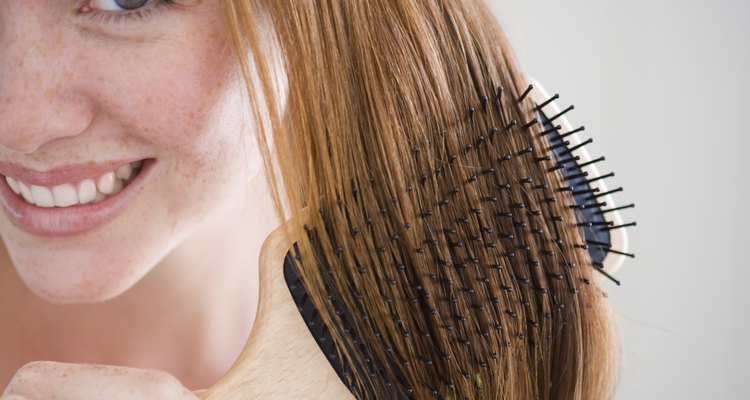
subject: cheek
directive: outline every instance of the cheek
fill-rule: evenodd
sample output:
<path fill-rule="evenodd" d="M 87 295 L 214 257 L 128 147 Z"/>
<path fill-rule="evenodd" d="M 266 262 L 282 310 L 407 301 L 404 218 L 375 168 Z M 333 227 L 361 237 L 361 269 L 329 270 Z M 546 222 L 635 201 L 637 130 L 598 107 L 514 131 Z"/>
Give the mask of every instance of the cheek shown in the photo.
<path fill-rule="evenodd" d="M 123 140 L 136 142 L 162 161 L 169 163 L 175 184 L 171 189 L 187 196 L 189 191 L 185 186 L 189 181 L 190 187 L 216 191 L 222 190 L 240 175 L 246 181 L 259 171 L 259 159 L 253 134 L 254 124 L 247 115 L 248 106 L 246 94 L 240 80 L 235 56 L 221 40 L 196 43 L 189 42 L 142 46 L 117 62 L 91 61 L 91 84 L 88 89 L 110 124 L 121 130 Z"/>
<path fill-rule="evenodd" d="M 92 80 L 100 83 L 92 86 L 93 95 L 105 114 L 122 126 L 127 135 L 167 149 L 201 142 L 212 141 L 204 135 L 211 128 L 210 124 L 216 119 L 217 106 L 227 94 L 227 81 L 233 70 L 233 60 L 228 54 L 210 57 L 209 49 L 174 49 L 170 46 L 162 51 L 157 47 L 135 54 L 124 63 L 108 63 L 106 75 L 117 78 L 110 80 L 105 76 Z"/>

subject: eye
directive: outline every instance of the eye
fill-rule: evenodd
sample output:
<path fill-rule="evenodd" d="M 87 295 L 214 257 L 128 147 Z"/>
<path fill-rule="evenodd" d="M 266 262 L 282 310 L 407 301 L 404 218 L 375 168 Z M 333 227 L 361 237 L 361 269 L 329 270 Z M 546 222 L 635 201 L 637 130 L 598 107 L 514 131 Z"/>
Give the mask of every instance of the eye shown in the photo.
<path fill-rule="evenodd" d="M 139 9 L 147 5 L 153 0 L 91 0 L 87 6 L 89 8 L 93 10 L 106 11 L 126 11 Z"/>
<path fill-rule="evenodd" d="M 151 17 L 177 3 L 176 0 L 88 0 L 83 7 L 79 10 L 79 14 L 97 22 L 106 23 L 113 23 L 137 21 L 141 21 Z"/>

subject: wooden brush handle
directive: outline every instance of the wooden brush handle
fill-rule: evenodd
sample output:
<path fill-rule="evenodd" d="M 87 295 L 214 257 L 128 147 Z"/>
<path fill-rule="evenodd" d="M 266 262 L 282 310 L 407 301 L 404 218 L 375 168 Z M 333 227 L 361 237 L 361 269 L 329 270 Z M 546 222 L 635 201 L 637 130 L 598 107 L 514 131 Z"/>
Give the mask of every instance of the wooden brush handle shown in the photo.
<path fill-rule="evenodd" d="M 283 268 L 285 257 L 293 243 L 286 239 L 283 225 L 270 234 L 262 246 L 259 259 L 260 292 L 258 309 L 250 337 L 237 360 L 224 377 L 212 387 L 199 395 L 201 399 L 354 399 L 347 387 L 343 384 L 316 343 L 298 310 L 284 279 Z M 286 223 L 302 223 L 307 213 L 302 213 L 299 220 L 291 220 Z"/>

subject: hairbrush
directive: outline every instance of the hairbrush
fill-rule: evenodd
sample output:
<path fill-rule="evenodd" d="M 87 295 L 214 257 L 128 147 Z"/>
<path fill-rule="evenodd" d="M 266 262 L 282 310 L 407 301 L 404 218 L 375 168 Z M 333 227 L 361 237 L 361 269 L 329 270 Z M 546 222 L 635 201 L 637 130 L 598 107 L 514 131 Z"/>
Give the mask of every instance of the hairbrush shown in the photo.
<path fill-rule="evenodd" d="M 608 189 L 604 182 L 615 173 L 600 174 L 596 166 L 605 157 L 591 158 L 585 148 L 593 139 L 583 140 L 579 134 L 586 129 L 582 126 L 573 130 L 565 115 L 575 108 L 571 105 L 562 111 L 555 103 L 559 95 L 549 96 L 538 83 L 532 82 L 515 101 L 521 102 L 528 98 L 533 104 L 536 117 L 529 121 L 482 121 L 480 116 L 492 100 L 499 102 L 505 100 L 502 86 L 498 87 L 494 100 L 484 95 L 480 103 L 467 109 L 467 115 L 456 121 L 476 130 L 475 141 L 450 154 L 432 170 L 414 180 L 407 190 L 416 190 L 454 165 L 477 165 L 479 147 L 492 146 L 494 138 L 511 129 L 533 132 L 532 127 L 537 126 L 535 134 L 544 139 L 546 151 L 536 152 L 533 145 L 519 146 L 516 154 L 504 154 L 494 159 L 496 165 L 514 158 L 525 157 L 527 163 L 546 163 L 548 172 L 562 174 L 567 185 L 557 188 L 550 188 L 527 177 L 515 177 L 493 182 L 495 190 L 486 199 L 486 204 L 497 203 L 497 195 L 515 186 L 529 192 L 545 190 L 554 193 L 570 192 L 573 203 L 564 205 L 575 211 L 585 242 L 572 244 L 588 251 L 593 269 L 616 284 L 621 284 L 613 275 L 627 257 L 635 257 L 628 252 L 626 228 L 636 226 L 636 222 L 624 223 L 620 211 L 635 205 L 617 206 L 612 196 L 623 188 Z M 359 337 L 351 323 L 356 317 L 345 313 L 338 302 L 336 294 L 329 292 L 328 297 L 344 330 L 363 356 L 366 366 L 352 366 L 337 350 L 329 330 L 310 300 L 298 273 L 296 263 L 316 261 L 324 271 L 327 267 L 325 259 L 303 260 L 295 247 L 288 252 L 284 262 L 284 274 L 288 287 L 301 315 L 321 350 L 341 379 L 358 398 L 377 398 L 374 393 L 391 393 L 390 398 L 421 398 L 416 392 L 438 396 L 440 389 L 431 387 L 415 387 L 406 383 L 395 364 L 408 367 L 409 363 L 430 362 L 441 354 L 423 354 L 410 359 L 377 360 L 368 349 L 366 340 Z M 504 222 L 478 226 L 486 235 L 461 235 L 461 228 L 451 227 L 439 238 L 426 238 L 424 247 L 416 248 L 418 254 L 443 240 L 451 250 L 466 247 L 472 241 L 496 250 L 505 238 L 505 257 L 517 257 L 523 252 L 530 253 L 529 248 L 514 242 L 511 228 L 537 230 L 539 234 L 546 234 L 543 229 L 533 223 L 535 217 L 542 217 L 542 210 L 529 209 L 520 198 L 508 208 L 491 213 L 492 206 L 471 208 L 456 225 L 468 224 L 471 215 L 490 215 Z M 488 176 L 497 177 L 495 168 L 491 166 L 481 169 L 466 169 L 458 181 L 470 184 Z M 351 382 L 354 372 L 377 377 L 385 383 L 381 388 L 357 386 Z M 452 254 L 453 262 L 436 257 L 443 267 L 469 269 L 465 258 Z M 371 226 L 374 216 L 367 216 L 361 224 L 352 224 L 352 239 Z M 461 191 L 457 185 L 444 198 L 436 193 L 429 193 L 436 199 L 437 209 Z M 482 311 L 493 304 L 489 301 L 473 305 L 476 309 Z M 561 273 L 547 271 L 553 280 L 561 281 L 565 279 Z M 422 218 L 428 218 L 436 210 L 426 209 L 421 211 Z M 472 291 L 482 283 L 466 284 L 463 290 Z M 542 202 L 557 202 L 559 197 L 546 195 Z M 318 232 L 308 231 L 310 239 L 315 243 Z M 528 262 L 534 269 L 539 263 L 530 256 Z M 477 278 L 484 283 L 490 282 L 481 272 Z M 375 252 L 386 252 L 385 246 L 374 247 Z M 445 388 L 449 391 L 456 386 L 446 381 Z M 404 270 L 409 267 L 403 262 L 395 270 Z M 415 335 L 429 336 L 429 331 L 411 333 Z M 554 250 L 538 249 L 542 256 Z M 552 221 L 561 221 L 561 217 L 550 215 Z M 383 215 L 388 212 L 384 207 L 377 211 Z M 383 302 L 390 303 L 394 299 L 385 297 Z M 320 213 L 325 219 L 326 210 L 321 208 Z M 412 298 L 413 303 L 420 303 L 422 299 Z M 514 289 L 500 286 L 498 291 Z M 503 268 L 499 263 L 488 268 Z M 426 279 L 440 280 L 434 275 Z M 493 229 L 504 230 L 495 234 Z M 416 286 L 418 293 L 423 287 Z M 490 241 L 487 237 L 498 239 Z"/>
<path fill-rule="evenodd" d="M 429 167 L 416 176 L 406 177 L 404 192 L 385 198 L 375 175 L 344 188 L 336 199 L 324 199 L 320 210 L 309 210 L 287 224 L 303 224 L 313 250 L 331 244 L 338 260 L 327 259 L 320 251 L 305 259 L 297 243 L 289 243 L 281 228 L 268 238 L 261 253 L 261 285 L 270 295 L 261 297 L 254 330 L 243 353 L 258 355 L 249 362 L 238 361 L 212 393 L 222 399 L 243 371 L 261 371 L 263 381 L 274 382 L 279 371 L 294 374 L 294 384 L 254 393 L 281 398 L 343 398 L 343 390 L 359 399 L 445 398 L 462 399 L 481 397 L 491 377 L 487 371 L 507 357 L 515 357 L 551 343 L 556 326 L 565 328 L 570 306 L 579 291 L 592 284 L 587 268 L 619 284 L 612 275 L 628 256 L 626 229 L 636 223 L 623 223 L 620 211 L 634 205 L 616 206 L 612 196 L 623 189 L 608 190 L 603 181 L 614 174 L 599 175 L 596 165 L 605 158 L 590 159 L 584 147 L 592 141 L 579 138 L 584 127 L 572 129 L 566 118 L 573 105 L 561 111 L 555 103 L 559 96 L 548 96 L 536 82 L 518 93 L 498 85 L 441 132 L 436 132 L 427 142 L 407 144 L 415 163 Z M 320 272 L 332 323 L 328 323 L 314 304 L 298 269 L 305 264 Z M 511 102 L 532 102 L 535 117 L 525 122 L 507 118 L 501 108 Z M 345 310 L 342 299 L 363 299 L 365 290 L 382 298 L 382 309 Z M 347 285 L 335 280 L 332 264 L 347 267 L 338 274 L 358 274 L 367 278 L 368 286 Z M 559 233 L 563 223 L 581 230 L 582 243 L 566 243 Z M 575 265 L 565 254 L 585 250 L 591 265 Z M 343 385 L 312 394 L 304 388 L 321 388 L 337 375 Z M 556 188 L 545 182 L 546 174 L 556 174 L 564 184 Z M 383 333 L 382 323 L 397 326 L 397 338 Z M 424 159 L 424 146 L 434 146 L 436 159 Z M 324 229 L 309 228 L 306 222 L 319 217 Z M 345 232 L 331 221 L 335 217 L 349 222 Z M 517 175 L 531 164 L 541 173 Z M 347 359 L 339 346 L 358 356 Z M 445 371 L 458 372 L 459 379 L 451 379 Z M 405 198 L 420 208 L 408 210 Z M 429 374 L 413 372 L 418 364 Z M 333 332 L 347 340 L 336 342 Z M 283 263 L 283 275 L 274 267 Z M 325 359 L 332 368 L 320 368 Z M 376 202 L 378 208 L 363 207 Z"/>

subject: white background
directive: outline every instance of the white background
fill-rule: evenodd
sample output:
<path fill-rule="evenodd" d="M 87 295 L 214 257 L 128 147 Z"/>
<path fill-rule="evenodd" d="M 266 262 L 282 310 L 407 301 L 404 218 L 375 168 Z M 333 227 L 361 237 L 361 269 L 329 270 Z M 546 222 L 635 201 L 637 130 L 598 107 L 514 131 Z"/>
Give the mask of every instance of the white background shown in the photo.
<path fill-rule="evenodd" d="M 691 1 L 663 0 L 596 1 L 592 0 L 486 0 L 502 23 L 523 69 L 543 85 L 550 94 L 561 93 L 560 106 L 577 105 L 568 116 L 573 126 L 586 125 L 585 137 L 593 137 L 595 142 L 587 147 L 593 157 L 605 155 L 608 160 L 598 165 L 601 173 L 616 171 L 616 176 L 607 180 L 609 187 L 624 186 L 625 190 L 613 198 L 621 205 L 635 202 L 637 208 L 623 211 L 625 222 L 636 220 L 639 225 L 629 231 L 635 259 L 627 261 L 617 275 L 623 286 L 606 285 L 621 324 L 624 348 L 619 399 L 750 399 L 750 267 L 747 261 L 750 254 L 750 203 L 750 128 L 750 0 Z"/>

